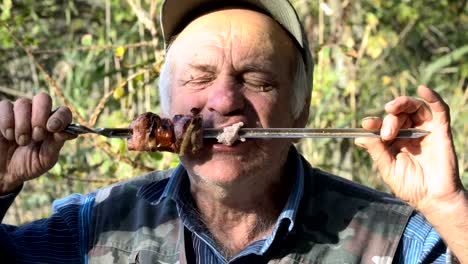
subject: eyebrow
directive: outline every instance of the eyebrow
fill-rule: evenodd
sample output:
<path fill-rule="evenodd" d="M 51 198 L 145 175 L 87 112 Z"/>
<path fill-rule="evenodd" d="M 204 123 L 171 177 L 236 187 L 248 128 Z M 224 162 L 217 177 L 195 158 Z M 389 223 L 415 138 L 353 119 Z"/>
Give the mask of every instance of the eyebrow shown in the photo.
<path fill-rule="evenodd" d="M 258 72 L 267 74 L 272 75 L 274 75 L 274 73 L 266 68 L 267 67 L 263 67 L 257 64 L 244 64 L 246 65 L 242 65 L 239 70 L 242 72 Z"/>
<path fill-rule="evenodd" d="M 242 64 L 234 70 L 240 73 L 252 72 L 256 72 L 266 74 L 276 78 L 275 73 L 266 67 L 262 66 L 258 64 L 250 63 L 244 63 L 246 64 Z M 198 70 L 202 72 L 215 73 L 217 70 L 217 66 L 206 63 L 193 62 L 188 64 L 189 68 L 192 69 Z"/>
<path fill-rule="evenodd" d="M 191 69 L 194 69 L 199 70 L 203 72 L 216 72 L 216 66 L 204 63 L 190 63 L 188 64 Z"/>

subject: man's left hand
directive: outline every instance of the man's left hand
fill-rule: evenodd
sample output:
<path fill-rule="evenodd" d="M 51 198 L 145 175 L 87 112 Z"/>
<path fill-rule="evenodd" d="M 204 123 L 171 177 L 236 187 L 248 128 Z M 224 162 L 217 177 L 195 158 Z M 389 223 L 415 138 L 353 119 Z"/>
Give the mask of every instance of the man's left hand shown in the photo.
<path fill-rule="evenodd" d="M 356 139 L 356 144 L 367 149 L 375 162 L 384 180 L 396 195 L 425 214 L 431 212 L 437 211 L 441 205 L 466 199 L 466 193 L 460 180 L 456 156 L 451 132 L 449 107 L 436 92 L 424 86 L 418 86 L 418 93 L 426 102 L 416 98 L 404 96 L 398 97 L 384 106 L 387 114 L 384 118 L 370 117 L 363 119 L 362 126 L 366 129 L 372 130 L 381 129 L 381 139 L 361 138 Z M 405 139 L 395 138 L 400 128 L 416 128 L 426 130 L 431 133 L 419 139 Z"/>

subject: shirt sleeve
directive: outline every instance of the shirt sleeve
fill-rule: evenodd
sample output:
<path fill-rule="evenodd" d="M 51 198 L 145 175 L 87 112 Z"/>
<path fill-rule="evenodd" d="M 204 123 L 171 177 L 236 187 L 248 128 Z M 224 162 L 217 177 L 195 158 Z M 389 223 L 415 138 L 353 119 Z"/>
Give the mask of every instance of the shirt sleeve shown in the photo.
<path fill-rule="evenodd" d="M 5 217 L 7 211 L 21 190 L 23 186 L 24 185 L 22 185 L 12 192 L 4 195 L 0 195 L 0 223 L 2 222 L 4 217 Z"/>
<path fill-rule="evenodd" d="M 92 195 L 81 195 L 75 194 L 58 201 L 54 203 L 54 213 L 48 218 L 39 220 L 20 226 L 0 224 L 0 254 L 2 261 L 9 260 L 4 263 L 65 263 L 69 264 L 80 263 L 84 263 L 88 244 L 88 225 L 90 217 L 92 205 L 94 198 Z M 9 200 L 1 201 L 2 197 L 0 197 L 0 208 L 6 205 Z"/>
<path fill-rule="evenodd" d="M 395 258 L 399 260 L 398 263 L 419 263 L 423 264 L 428 263 L 439 263 L 441 264 L 452 263 L 452 259 L 445 243 L 439 234 L 429 222 L 424 217 L 421 213 L 415 212 L 410 218 L 401 239 Z"/>

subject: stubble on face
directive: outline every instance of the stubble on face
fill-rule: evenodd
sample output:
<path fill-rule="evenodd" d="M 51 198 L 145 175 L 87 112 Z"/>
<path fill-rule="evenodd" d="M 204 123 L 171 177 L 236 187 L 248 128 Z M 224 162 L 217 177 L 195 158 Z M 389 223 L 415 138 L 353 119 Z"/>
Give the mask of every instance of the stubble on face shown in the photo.
<path fill-rule="evenodd" d="M 221 127 L 239 121 L 246 123 L 246 127 L 294 127 L 294 120 L 291 112 L 290 99 L 292 79 L 294 71 L 294 44 L 282 28 L 270 18 L 257 12 L 241 9 L 230 9 L 210 13 L 195 20 L 184 29 L 173 44 L 171 52 L 172 56 L 174 80 L 171 114 L 185 113 L 192 107 L 200 108 L 205 122 L 210 126 Z M 278 173 L 285 161 L 291 140 L 247 140 L 247 142 L 235 145 L 231 151 L 218 151 L 210 144 L 195 155 L 186 155 L 180 159 L 195 179 L 226 187 L 234 185 L 238 182 L 251 182 L 253 188 L 259 182 L 266 182 L 273 179 L 258 179 L 259 174 L 279 178 Z M 262 91 L 256 89 L 263 84 Z M 226 93 L 224 98 L 222 92 Z"/>

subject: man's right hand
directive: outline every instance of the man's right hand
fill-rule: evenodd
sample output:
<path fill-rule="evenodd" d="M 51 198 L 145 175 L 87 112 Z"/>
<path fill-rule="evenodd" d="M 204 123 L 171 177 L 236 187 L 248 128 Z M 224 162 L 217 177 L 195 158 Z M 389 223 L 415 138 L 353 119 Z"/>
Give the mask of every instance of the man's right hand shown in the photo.
<path fill-rule="evenodd" d="M 46 172 L 54 166 L 58 159 L 59 153 L 65 141 L 77 137 L 62 131 L 72 122 L 72 115 L 70 110 L 66 107 L 61 107 L 52 112 L 52 99 L 47 93 L 40 93 L 32 99 L 21 98 L 13 102 L 5 100 L 0 101 L 0 195 L 8 193 L 15 190 L 25 181 L 38 177 Z"/>

